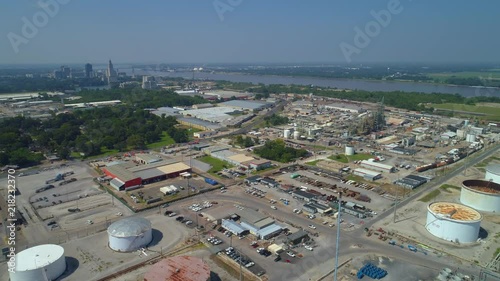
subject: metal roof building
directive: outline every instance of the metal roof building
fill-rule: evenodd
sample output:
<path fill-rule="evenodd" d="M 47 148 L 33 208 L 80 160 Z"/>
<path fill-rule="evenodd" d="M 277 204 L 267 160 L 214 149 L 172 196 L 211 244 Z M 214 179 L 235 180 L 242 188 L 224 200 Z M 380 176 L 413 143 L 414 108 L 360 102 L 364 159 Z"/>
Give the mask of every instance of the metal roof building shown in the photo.
<path fill-rule="evenodd" d="M 233 234 L 239 236 L 244 234 L 250 231 L 232 220 L 227 220 L 223 219 L 221 224 L 223 228 L 227 230 Z"/>
<path fill-rule="evenodd" d="M 405 177 L 394 182 L 396 184 L 402 186 L 406 188 L 413 189 L 427 182 L 429 179 L 420 176 L 414 175 L 409 175 Z"/>
<path fill-rule="evenodd" d="M 233 100 L 225 102 L 219 104 L 223 106 L 234 108 L 240 110 L 249 110 L 256 111 L 264 109 L 272 106 L 272 103 L 256 101 L 238 100 Z"/>

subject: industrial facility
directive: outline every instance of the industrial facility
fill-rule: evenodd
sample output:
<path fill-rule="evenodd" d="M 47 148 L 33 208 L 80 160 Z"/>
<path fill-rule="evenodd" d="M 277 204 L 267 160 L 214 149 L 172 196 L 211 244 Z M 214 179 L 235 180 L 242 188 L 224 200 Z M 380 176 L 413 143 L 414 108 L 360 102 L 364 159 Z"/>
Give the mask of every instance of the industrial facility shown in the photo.
<path fill-rule="evenodd" d="M 109 226 L 107 230 L 109 241 L 109 247 L 113 250 L 120 252 L 127 252 L 134 251 L 147 246 L 152 240 L 152 231 L 151 222 L 145 218 L 137 217 L 130 217 L 115 222 Z"/>
<path fill-rule="evenodd" d="M 444 240 L 457 243 L 469 243 L 476 242 L 479 236 L 480 226 L 482 219 L 482 215 L 477 211 L 469 207 L 457 203 L 447 202 L 435 202 L 428 205 L 427 221 L 425 226 L 428 231 L 435 236 Z"/>
<path fill-rule="evenodd" d="M 38 281 L 55 280 L 65 272 L 66 268 L 66 264 L 64 248 L 58 245 L 48 244 L 43 245 L 39 245 L 19 252 L 16 256 L 16 265 L 15 272 L 9 275 L 11 281 Z"/>
<path fill-rule="evenodd" d="M 144 165 L 138 165 L 132 161 L 122 162 L 114 162 L 107 164 L 107 166 L 102 168 L 102 171 L 109 177 L 114 178 L 110 181 L 110 185 L 117 190 L 128 190 L 153 182 L 164 180 L 168 178 L 173 178 L 178 176 L 184 172 L 190 172 L 191 168 L 187 165 L 181 162 L 176 161 L 156 160 L 160 158 L 152 157 L 146 157 L 142 154 L 135 162 L 149 163 Z"/>
<path fill-rule="evenodd" d="M 210 269 L 207 263 L 200 258 L 188 256 L 177 256 L 175 257 L 167 258 L 160 261 L 153 265 L 150 269 L 144 276 L 144 281 L 163 281 L 167 280 L 186 281 L 205 281 L 210 280 Z"/>
<path fill-rule="evenodd" d="M 492 181 L 478 180 L 465 180 L 462 184 L 460 199 L 461 203 L 473 208 L 477 210 L 489 212 L 500 212 L 500 185 Z"/>

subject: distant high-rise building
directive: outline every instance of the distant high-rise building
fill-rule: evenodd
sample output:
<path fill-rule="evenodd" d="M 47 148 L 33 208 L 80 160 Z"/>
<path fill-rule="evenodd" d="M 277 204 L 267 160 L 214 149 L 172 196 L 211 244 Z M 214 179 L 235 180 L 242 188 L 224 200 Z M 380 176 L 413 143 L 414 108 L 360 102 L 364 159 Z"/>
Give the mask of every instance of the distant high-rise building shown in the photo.
<path fill-rule="evenodd" d="M 117 74 L 113 67 L 111 60 L 109 60 L 108 64 L 108 68 L 106 74 L 108 80 L 108 84 L 117 82 Z"/>
<path fill-rule="evenodd" d="M 93 76 L 93 69 L 92 64 L 88 63 L 85 66 L 85 78 L 92 78 Z"/>
<path fill-rule="evenodd" d="M 144 89 L 153 89 L 157 87 L 157 85 L 154 76 L 143 76 L 142 87 Z"/>
<path fill-rule="evenodd" d="M 66 66 L 61 66 L 61 71 L 63 75 L 63 78 L 70 78 L 71 76 L 71 68 Z"/>
<path fill-rule="evenodd" d="M 57 79 L 63 79 L 63 72 L 60 70 L 55 70 L 54 73 L 54 78 Z"/>

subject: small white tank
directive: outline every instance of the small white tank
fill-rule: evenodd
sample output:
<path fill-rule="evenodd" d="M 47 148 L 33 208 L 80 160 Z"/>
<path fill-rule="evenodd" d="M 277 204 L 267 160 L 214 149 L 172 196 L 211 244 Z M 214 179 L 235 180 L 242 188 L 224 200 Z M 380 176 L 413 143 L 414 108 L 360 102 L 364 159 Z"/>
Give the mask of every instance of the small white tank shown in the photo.
<path fill-rule="evenodd" d="M 472 134 L 467 134 L 466 137 L 466 141 L 471 143 L 476 141 L 476 135 Z"/>
<path fill-rule="evenodd" d="M 291 131 L 289 129 L 285 129 L 284 132 L 284 137 L 285 139 L 289 139 L 291 134 Z"/>
<path fill-rule="evenodd" d="M 298 131 L 294 131 L 293 135 L 294 139 L 297 139 L 297 141 L 300 137 L 300 132 Z"/>
<path fill-rule="evenodd" d="M 347 145 L 345 148 L 345 155 L 353 155 L 355 154 L 355 150 L 353 146 Z"/>

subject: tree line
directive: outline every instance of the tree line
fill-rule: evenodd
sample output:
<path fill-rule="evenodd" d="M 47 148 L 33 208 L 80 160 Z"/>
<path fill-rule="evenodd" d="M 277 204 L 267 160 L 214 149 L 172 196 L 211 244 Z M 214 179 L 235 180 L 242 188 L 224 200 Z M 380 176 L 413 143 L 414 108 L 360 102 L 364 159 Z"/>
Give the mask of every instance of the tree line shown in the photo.
<path fill-rule="evenodd" d="M 307 156 L 308 152 L 303 149 L 297 149 L 290 147 L 286 146 L 285 142 L 280 139 L 276 139 L 278 140 L 268 141 L 261 147 L 255 149 L 254 152 L 258 155 L 263 158 L 280 162 L 285 163 L 293 161 L 299 158 Z"/>

